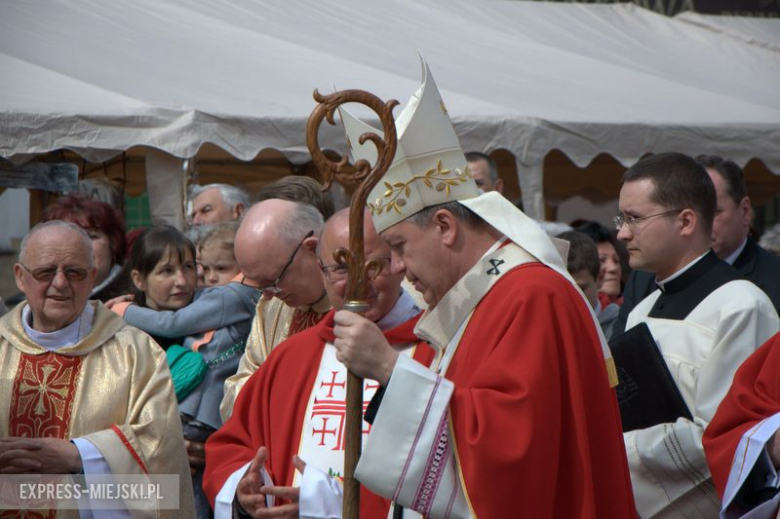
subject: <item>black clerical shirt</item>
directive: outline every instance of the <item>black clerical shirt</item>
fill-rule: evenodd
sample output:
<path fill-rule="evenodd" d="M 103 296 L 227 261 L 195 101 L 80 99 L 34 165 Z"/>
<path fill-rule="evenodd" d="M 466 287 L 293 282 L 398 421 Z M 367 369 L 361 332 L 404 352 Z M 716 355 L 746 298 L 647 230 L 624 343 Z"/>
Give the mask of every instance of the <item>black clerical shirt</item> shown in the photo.
<path fill-rule="evenodd" d="M 736 269 L 718 257 L 711 249 L 710 251 L 681 275 L 659 287 L 661 293 L 649 313 L 648 317 L 683 320 L 710 294 L 728 282 L 743 278 Z"/>

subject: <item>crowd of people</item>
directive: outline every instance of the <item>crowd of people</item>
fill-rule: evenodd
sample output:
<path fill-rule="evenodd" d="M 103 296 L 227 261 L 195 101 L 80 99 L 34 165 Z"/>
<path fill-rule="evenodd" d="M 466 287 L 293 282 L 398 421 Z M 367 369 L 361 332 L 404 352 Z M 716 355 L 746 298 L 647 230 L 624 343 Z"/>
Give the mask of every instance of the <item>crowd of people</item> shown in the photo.
<path fill-rule="evenodd" d="M 213 183 L 192 190 L 189 230 L 160 225 L 128 233 L 116 208 L 78 194 L 60 198 L 24 238 L 13 275 L 24 297 L 0 322 L 0 474 L 179 475 L 179 509 L 163 511 L 151 500 L 142 511 L 118 503 L 110 517 L 342 517 L 347 371 L 364 378 L 363 452 L 355 474 L 361 485 L 360 518 L 511 517 L 558 518 L 703 517 L 775 517 L 780 505 L 780 317 L 780 247 L 771 231 L 758 242 L 751 234 L 751 205 L 740 166 L 721 157 L 660 153 L 643 158 L 624 173 L 613 228 L 579 219 L 564 232 L 545 230 L 500 194 L 504 185 L 490 155 L 462 152 L 434 83 L 426 80 L 399 126 L 399 146 L 408 156 L 394 162 L 362 210 L 368 310 L 360 314 L 344 310 L 349 273 L 341 250 L 350 247 L 350 208 L 336 210 L 319 182 L 304 176 L 285 177 L 264 187 L 253 199 L 237 187 Z M 373 152 L 346 124 L 354 161 Z"/>

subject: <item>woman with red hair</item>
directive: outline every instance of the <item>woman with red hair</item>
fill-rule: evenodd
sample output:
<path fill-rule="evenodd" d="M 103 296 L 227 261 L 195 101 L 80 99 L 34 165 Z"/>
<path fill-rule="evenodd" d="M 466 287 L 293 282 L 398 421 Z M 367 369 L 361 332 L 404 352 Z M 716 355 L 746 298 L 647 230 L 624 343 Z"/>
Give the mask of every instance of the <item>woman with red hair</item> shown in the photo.
<path fill-rule="evenodd" d="M 81 194 L 73 194 L 61 198 L 45 210 L 43 221 L 62 220 L 76 224 L 88 233 L 92 241 L 94 260 L 97 271 L 95 286 L 89 299 L 97 299 L 104 302 L 114 297 L 127 293 L 129 280 L 122 272 L 126 254 L 125 224 L 122 215 L 112 206 L 106 203 L 91 199 Z"/>

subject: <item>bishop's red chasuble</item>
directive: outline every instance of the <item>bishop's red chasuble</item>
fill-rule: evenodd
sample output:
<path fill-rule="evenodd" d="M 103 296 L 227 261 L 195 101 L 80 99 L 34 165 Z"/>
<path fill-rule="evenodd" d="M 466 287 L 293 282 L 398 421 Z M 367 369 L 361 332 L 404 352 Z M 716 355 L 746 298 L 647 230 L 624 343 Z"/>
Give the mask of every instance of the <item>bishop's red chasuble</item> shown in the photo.
<path fill-rule="evenodd" d="M 512 517 L 575 519 L 623 518 L 636 517 L 616 397 L 610 386 L 597 329 L 584 299 L 570 281 L 541 263 L 512 243 L 485 255 L 444 297 L 421 317 L 414 332 L 438 351 L 431 370 L 400 356 L 388 384 L 355 475 L 367 488 L 427 517 L 501 518 Z"/>

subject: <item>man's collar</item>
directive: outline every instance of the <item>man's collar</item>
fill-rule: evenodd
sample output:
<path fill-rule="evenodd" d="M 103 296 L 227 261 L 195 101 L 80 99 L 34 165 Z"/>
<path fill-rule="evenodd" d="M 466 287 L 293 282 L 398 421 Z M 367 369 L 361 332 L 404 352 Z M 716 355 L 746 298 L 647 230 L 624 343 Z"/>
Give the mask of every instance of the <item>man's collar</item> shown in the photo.
<path fill-rule="evenodd" d="M 91 304 L 87 304 L 81 314 L 71 323 L 59 330 L 51 332 L 40 332 L 32 327 L 33 316 L 29 305 L 24 305 L 22 312 L 22 324 L 25 332 L 32 341 L 42 347 L 50 351 L 56 351 L 61 348 L 74 345 L 80 342 L 83 338 L 87 336 L 91 330 L 95 311 Z"/>
<path fill-rule="evenodd" d="M 415 332 L 419 337 L 425 340 L 433 347 L 439 349 L 446 347 L 455 335 L 463 322 L 497 281 L 516 266 L 538 260 L 516 244 L 511 242 L 503 247 L 501 239 L 497 243 L 498 248 L 494 247 L 473 266 L 442 298 L 433 309 L 428 309 L 418 323 Z"/>
<path fill-rule="evenodd" d="M 88 301 L 87 304 L 91 309 L 94 316 L 90 321 L 91 328 L 87 334 L 82 333 L 79 342 L 68 346 L 64 346 L 57 350 L 58 355 L 77 356 L 86 355 L 103 345 L 124 329 L 134 330 L 125 321 L 98 301 Z M 15 347 L 24 353 L 38 355 L 49 351 L 31 339 L 25 330 L 22 317 L 22 312 L 25 305 L 19 304 L 6 316 L 0 322 L 0 335 Z M 81 327 L 86 325 L 83 317 Z"/>
<path fill-rule="evenodd" d="M 676 271 L 671 275 L 661 280 L 656 279 L 656 283 L 660 290 L 664 293 L 664 288 L 666 284 L 676 279 L 682 275 L 687 271 L 694 265 L 707 255 L 710 251 L 708 250 L 681 268 Z"/>
<path fill-rule="evenodd" d="M 419 314 L 421 310 L 416 304 L 411 295 L 401 287 L 401 293 L 393 308 L 383 317 L 376 323 L 380 329 L 387 330 L 395 327 Z"/>
<path fill-rule="evenodd" d="M 713 266 L 721 261 L 713 251 L 709 250 L 704 254 L 677 271 L 671 276 L 662 281 L 657 281 L 657 285 L 663 294 L 673 294 L 684 289 L 700 277 Z"/>
<path fill-rule="evenodd" d="M 743 241 L 728 257 L 724 258 L 724 261 L 733 266 L 737 259 L 741 255 L 745 248 L 748 240 L 747 236 Z"/>

